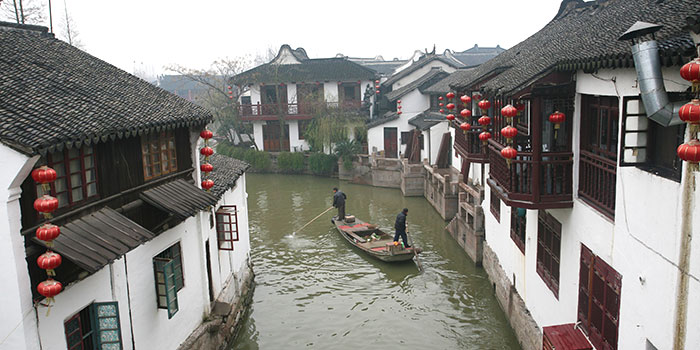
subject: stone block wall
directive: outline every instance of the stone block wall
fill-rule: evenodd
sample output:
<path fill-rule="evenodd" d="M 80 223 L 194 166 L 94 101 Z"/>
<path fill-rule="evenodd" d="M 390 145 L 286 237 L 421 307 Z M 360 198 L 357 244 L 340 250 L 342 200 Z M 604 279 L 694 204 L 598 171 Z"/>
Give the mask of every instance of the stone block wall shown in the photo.
<path fill-rule="evenodd" d="M 401 178 L 401 188 L 403 196 L 423 196 L 424 194 L 425 175 L 424 164 L 410 164 L 407 159 L 402 159 Z"/>

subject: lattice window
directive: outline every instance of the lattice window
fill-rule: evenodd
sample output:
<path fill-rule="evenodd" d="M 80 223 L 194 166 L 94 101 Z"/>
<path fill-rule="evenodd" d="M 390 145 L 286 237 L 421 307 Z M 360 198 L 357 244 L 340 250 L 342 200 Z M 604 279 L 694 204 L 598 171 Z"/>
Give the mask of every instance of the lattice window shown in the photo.
<path fill-rule="evenodd" d="M 490 192 L 490 211 L 494 217 L 499 223 L 500 221 L 500 214 L 501 202 L 498 196 L 493 189 Z"/>
<path fill-rule="evenodd" d="M 118 306 L 118 302 L 105 302 L 101 303 L 93 303 L 68 319 L 64 324 L 67 346 L 69 350 L 82 349 L 117 350 L 122 349 L 122 345 Z"/>
<path fill-rule="evenodd" d="M 57 174 L 57 178 L 50 186 L 50 195 L 59 199 L 59 208 L 69 207 L 82 202 L 98 195 L 97 184 L 96 164 L 94 151 L 92 147 L 88 146 L 82 146 L 84 147 L 67 149 L 61 152 L 53 152 L 47 156 L 48 166 L 54 169 Z M 38 196 L 45 194 L 41 186 L 36 186 Z"/>
<path fill-rule="evenodd" d="M 178 242 L 153 258 L 154 266 L 155 282 L 158 308 L 167 309 L 169 318 L 171 318 L 179 309 L 177 296 L 177 292 L 184 287 L 184 278 L 182 265 L 181 250 L 180 243 Z"/>
<path fill-rule="evenodd" d="M 164 131 L 159 133 L 153 133 L 143 136 L 141 141 L 144 173 L 144 179 L 148 180 L 170 173 L 177 171 L 177 165 L 175 139 L 174 134 L 170 131 Z"/>
<path fill-rule="evenodd" d="M 511 238 L 515 244 L 520 250 L 525 255 L 526 224 L 526 218 L 527 210 L 523 208 L 511 207 L 511 229 L 510 234 Z"/>
<path fill-rule="evenodd" d="M 561 226 L 561 224 L 552 216 L 544 210 L 540 210 L 538 216 L 537 260 L 536 270 L 538 274 L 553 293 L 558 300 L 559 277 L 560 271 Z"/>
<path fill-rule="evenodd" d="M 239 241 L 237 212 L 237 208 L 234 204 L 230 206 L 222 206 L 216 213 L 216 220 L 218 244 L 220 250 L 234 250 L 234 242 Z"/>

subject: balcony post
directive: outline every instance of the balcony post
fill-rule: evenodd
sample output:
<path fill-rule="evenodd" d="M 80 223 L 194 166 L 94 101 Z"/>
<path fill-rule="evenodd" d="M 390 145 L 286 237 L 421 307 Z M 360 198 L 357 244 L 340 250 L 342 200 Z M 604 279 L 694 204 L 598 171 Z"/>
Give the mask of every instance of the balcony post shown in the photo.
<path fill-rule="evenodd" d="M 532 127 L 531 131 L 532 137 L 532 145 L 531 174 L 530 184 L 532 187 L 532 201 L 536 203 L 540 202 L 540 196 L 541 190 L 540 186 L 541 182 L 542 136 L 542 124 L 541 105 L 542 101 L 540 97 L 536 97 L 531 105 Z"/>

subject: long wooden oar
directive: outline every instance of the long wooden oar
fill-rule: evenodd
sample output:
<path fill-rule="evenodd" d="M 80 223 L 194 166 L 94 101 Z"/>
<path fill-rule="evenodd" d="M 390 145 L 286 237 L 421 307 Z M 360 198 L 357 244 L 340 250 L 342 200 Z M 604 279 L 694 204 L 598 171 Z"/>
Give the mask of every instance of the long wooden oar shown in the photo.
<path fill-rule="evenodd" d="M 314 218 L 301 227 L 298 231 L 300 231 L 302 230 L 314 221 L 316 220 L 324 214 L 333 209 L 333 206 L 331 206 L 323 212 L 318 215 Z M 296 231 L 292 233 L 296 235 Z"/>
<path fill-rule="evenodd" d="M 415 246 L 409 233 L 407 232 L 409 242 L 413 250 L 415 259 L 420 272 L 421 271 L 422 273 L 423 269 L 422 264 L 419 259 L 418 254 L 416 250 L 416 246 Z"/>

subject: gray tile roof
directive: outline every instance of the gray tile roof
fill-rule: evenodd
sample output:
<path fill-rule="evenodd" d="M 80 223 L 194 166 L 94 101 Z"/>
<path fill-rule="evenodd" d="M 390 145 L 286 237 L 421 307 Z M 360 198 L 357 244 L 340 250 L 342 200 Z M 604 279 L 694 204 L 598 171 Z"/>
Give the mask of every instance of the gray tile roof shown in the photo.
<path fill-rule="evenodd" d="M 426 54 L 413 64 L 390 77 L 390 78 L 382 83 L 383 86 L 390 86 L 399 80 L 409 75 L 415 71 L 435 61 L 439 61 L 456 68 L 457 68 L 463 65 L 459 62 L 448 58 L 442 55 Z"/>
<path fill-rule="evenodd" d="M 408 123 L 423 131 L 427 130 L 441 122 L 446 122 L 445 115 L 435 112 L 430 111 L 426 111 L 421 113 L 410 119 L 409 119 Z"/>
<path fill-rule="evenodd" d="M 56 147 L 70 146 L 74 143 L 105 141 L 109 138 L 131 136 L 164 128 L 168 129 L 186 125 L 201 125 L 213 120 L 210 112 L 63 42 L 58 40 L 43 27 L 17 25 L 0 21 L 0 111 L 0 142 L 26 154 L 43 153 Z"/>
<path fill-rule="evenodd" d="M 469 75 L 474 68 L 460 68 L 427 88 L 423 89 L 423 92 L 429 94 L 444 94 L 452 90 L 449 85 L 460 81 Z"/>
<path fill-rule="evenodd" d="M 539 31 L 515 46 L 478 67 L 474 71 L 451 85 L 455 89 L 462 90 L 500 69 L 506 70 L 484 84 L 483 89 L 491 91 L 499 91 L 504 94 L 516 92 L 543 76 L 554 70 L 572 71 L 581 69 L 590 71 L 600 68 L 612 68 L 633 67 L 629 43 L 616 39 L 637 21 L 642 21 L 659 24 L 665 27 L 655 34 L 661 49 L 662 62 L 667 66 L 684 64 L 693 54 L 694 45 L 685 28 L 685 16 L 700 12 L 700 0 L 601 0 L 585 2 L 581 0 L 564 0 L 558 13 L 552 21 Z"/>
<path fill-rule="evenodd" d="M 309 82 L 374 80 L 377 75 L 375 71 L 344 58 L 326 58 L 322 59 L 307 59 L 303 60 L 298 64 L 264 64 L 237 75 L 232 78 L 232 82 L 237 85 L 241 85 L 261 83 L 272 84 L 298 82 Z"/>
<path fill-rule="evenodd" d="M 416 89 L 422 90 L 432 85 L 436 82 L 446 77 L 449 74 L 445 72 L 439 67 L 434 67 L 421 77 L 408 84 L 407 84 L 396 90 L 390 92 L 386 94 L 386 98 L 390 101 L 394 101 L 403 96 Z"/>
<path fill-rule="evenodd" d="M 491 59 L 495 57 L 506 50 L 500 46 L 494 47 L 480 47 L 476 44 L 475 46 L 467 50 L 461 52 L 457 52 L 451 53 L 454 57 L 467 67 L 474 67 L 482 64 Z"/>
<path fill-rule="evenodd" d="M 371 128 L 375 127 L 394 120 L 398 119 L 400 116 L 395 112 L 387 112 L 381 117 L 370 121 L 366 124 L 368 129 Z"/>
<path fill-rule="evenodd" d="M 202 189 L 182 179 L 179 179 L 174 181 L 168 182 L 143 192 L 138 196 L 146 202 L 163 211 L 174 215 L 180 219 L 184 220 L 218 202 L 218 198 Z"/>
<path fill-rule="evenodd" d="M 210 179 L 214 181 L 214 187 L 209 191 L 215 196 L 219 198 L 227 191 L 235 186 L 237 180 L 250 166 L 249 164 L 243 161 L 216 153 L 209 157 L 209 162 L 214 168 L 210 175 Z"/>

